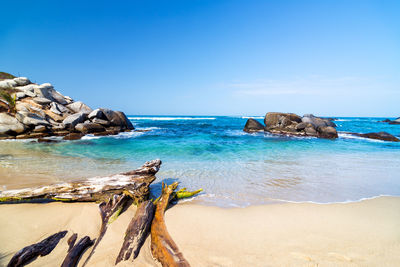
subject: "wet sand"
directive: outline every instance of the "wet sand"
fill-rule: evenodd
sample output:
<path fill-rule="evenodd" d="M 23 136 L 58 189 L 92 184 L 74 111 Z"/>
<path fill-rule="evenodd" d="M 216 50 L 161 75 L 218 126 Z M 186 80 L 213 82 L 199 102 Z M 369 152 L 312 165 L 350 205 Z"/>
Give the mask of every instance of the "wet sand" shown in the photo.
<path fill-rule="evenodd" d="M 285 203 L 229 209 L 186 203 L 179 204 L 166 211 L 166 221 L 169 232 L 185 256 L 192 266 L 394 266 L 400 264 L 400 197 L 380 197 L 379 198 L 344 204 L 335 204 Z M 48 204 L 24 204 L 0 205 L 1 218 L 0 223 L 0 266 L 5 266 L 15 252 L 27 245 L 37 242 L 54 233 L 61 230 L 69 231 L 52 253 L 33 262 L 28 266 L 60 266 L 67 252 L 67 239 L 74 233 L 78 233 L 78 238 L 88 235 L 92 238 L 96 238 L 100 227 L 100 218 L 97 205 L 89 203 L 50 203 Z M 135 207 L 131 207 L 110 225 L 107 232 L 87 266 L 113 266 L 120 249 L 126 228 L 135 211 Z M 151 258 L 149 237 L 133 266 L 158 266 Z M 123 262 L 117 266 L 132 266 L 132 262 Z M 81 265 L 89 253 L 87 251 L 81 261 Z"/>

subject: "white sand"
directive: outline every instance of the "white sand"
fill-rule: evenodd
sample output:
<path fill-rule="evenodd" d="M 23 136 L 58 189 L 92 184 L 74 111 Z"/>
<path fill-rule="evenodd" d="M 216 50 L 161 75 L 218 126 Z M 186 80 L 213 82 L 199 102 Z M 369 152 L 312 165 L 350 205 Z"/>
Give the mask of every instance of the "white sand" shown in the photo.
<path fill-rule="evenodd" d="M 400 198 L 392 197 L 382 197 L 355 203 L 341 204 L 295 204 L 289 203 L 258 206 L 240 209 L 226 209 L 197 205 L 188 203 L 177 205 L 167 211 L 166 221 L 169 232 L 188 261 L 194 266 L 400 266 Z M 50 204 L 32 204 L 0 205 L 0 213 L 2 218 L 0 222 L 0 266 L 5 266 L 14 253 L 25 246 L 35 243 L 60 230 L 70 231 L 50 255 L 35 260 L 30 266 L 60 266 L 67 252 L 67 240 L 75 231 L 80 239 L 87 234 L 92 238 L 96 238 L 100 227 L 100 218 L 96 204 L 74 204 L 52 203 Z M 113 266 L 121 246 L 126 228 L 136 209 L 132 206 L 114 222 L 110 226 L 98 248 L 87 266 Z M 148 238 L 134 266 L 156 266 L 151 256 Z M 125 262 L 117 266 L 132 266 L 132 262 Z M 81 265 L 88 254 L 88 250 L 81 261 Z"/>

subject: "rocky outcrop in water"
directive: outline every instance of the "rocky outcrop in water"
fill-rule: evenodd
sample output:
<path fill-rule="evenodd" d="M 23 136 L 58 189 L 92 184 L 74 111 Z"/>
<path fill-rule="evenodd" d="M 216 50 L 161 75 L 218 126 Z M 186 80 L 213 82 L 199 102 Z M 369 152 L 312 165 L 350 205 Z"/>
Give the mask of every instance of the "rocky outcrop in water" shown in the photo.
<path fill-rule="evenodd" d="M 40 84 L 32 83 L 28 78 L 22 77 L 15 77 L 9 74 L 4 73 L 0 73 L 0 139 L 14 139 L 37 138 L 49 136 L 70 136 L 70 139 L 75 139 L 80 136 L 91 133 L 98 135 L 105 135 L 116 134 L 120 132 L 133 130 L 134 128 L 132 124 L 123 112 L 102 108 L 93 110 L 87 105 L 80 101 L 75 101 L 71 98 L 63 95 L 59 92 L 49 83 Z"/>
<path fill-rule="evenodd" d="M 246 124 L 244 131 L 248 132 L 261 131 L 263 130 L 270 133 L 275 134 L 295 136 L 308 136 L 332 139 L 339 137 L 335 128 L 337 126 L 329 119 L 320 118 L 315 116 L 311 114 L 307 114 L 301 117 L 296 114 L 292 113 L 284 113 L 270 112 L 266 114 L 264 119 L 265 127 L 260 123 L 253 119 L 249 119 Z"/>
<path fill-rule="evenodd" d="M 359 133 L 350 133 L 350 134 L 361 137 L 366 138 L 380 140 L 385 141 L 400 142 L 400 139 L 386 132 L 373 132 L 371 133 L 367 133 L 363 134 Z"/>
<path fill-rule="evenodd" d="M 246 132 L 255 132 L 264 131 L 265 129 L 264 125 L 263 125 L 259 122 L 256 120 L 252 118 L 249 118 L 247 121 L 243 130 Z"/>
<path fill-rule="evenodd" d="M 398 124 L 399 126 L 400 124 L 400 117 L 394 120 L 386 119 L 382 121 L 379 122 L 386 122 L 392 125 Z"/>

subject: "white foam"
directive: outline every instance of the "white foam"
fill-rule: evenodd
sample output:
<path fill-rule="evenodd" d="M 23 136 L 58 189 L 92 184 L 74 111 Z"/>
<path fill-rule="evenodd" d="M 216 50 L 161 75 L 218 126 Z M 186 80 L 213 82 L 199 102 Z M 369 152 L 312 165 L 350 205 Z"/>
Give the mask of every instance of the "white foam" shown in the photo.
<path fill-rule="evenodd" d="M 217 118 L 213 117 L 128 117 L 128 119 L 133 120 L 149 120 L 160 121 L 179 120 L 214 120 Z"/>
<path fill-rule="evenodd" d="M 260 116 L 243 116 L 240 118 L 245 119 L 251 119 L 249 118 L 256 119 L 264 119 L 264 117 Z"/>
<path fill-rule="evenodd" d="M 319 204 L 323 205 L 332 204 L 341 204 L 354 203 L 361 202 L 366 200 L 370 200 L 383 197 L 398 197 L 400 196 L 382 194 L 380 195 L 375 196 L 360 198 L 361 199 L 351 200 L 337 201 L 327 202 L 309 201 L 295 201 L 289 200 L 277 199 L 271 198 L 271 200 L 282 202 L 291 203 L 302 203 Z"/>
<path fill-rule="evenodd" d="M 372 142 L 379 142 L 377 143 L 388 142 L 386 141 L 375 139 L 367 138 L 354 135 L 345 133 L 338 133 L 338 135 L 340 138 L 351 139 L 355 139 L 367 141 Z"/>

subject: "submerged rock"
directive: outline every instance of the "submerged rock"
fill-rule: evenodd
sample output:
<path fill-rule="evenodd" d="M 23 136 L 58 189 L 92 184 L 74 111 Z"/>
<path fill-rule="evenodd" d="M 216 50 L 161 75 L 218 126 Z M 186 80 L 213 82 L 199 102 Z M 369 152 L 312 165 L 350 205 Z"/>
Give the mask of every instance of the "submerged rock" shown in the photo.
<path fill-rule="evenodd" d="M 378 140 L 387 141 L 400 142 L 400 139 L 386 132 L 374 132 L 370 133 L 366 133 L 364 134 L 356 133 L 352 133 L 350 134 L 366 138 L 374 139 Z"/>
<path fill-rule="evenodd" d="M 247 121 L 243 130 L 246 132 L 255 132 L 264 131 L 264 126 L 258 121 L 254 119 L 250 118 Z"/>

